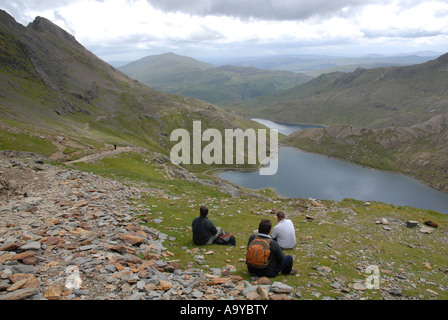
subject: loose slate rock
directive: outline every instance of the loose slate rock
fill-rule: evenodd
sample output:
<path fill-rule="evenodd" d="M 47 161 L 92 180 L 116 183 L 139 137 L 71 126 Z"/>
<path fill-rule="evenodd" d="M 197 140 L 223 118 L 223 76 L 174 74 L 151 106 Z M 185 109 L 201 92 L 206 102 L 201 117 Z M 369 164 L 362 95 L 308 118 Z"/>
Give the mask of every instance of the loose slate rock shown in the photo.
<path fill-rule="evenodd" d="M 389 294 L 396 296 L 401 296 L 403 295 L 401 289 L 397 288 L 393 288 L 389 290 Z"/>
<path fill-rule="evenodd" d="M 35 241 L 31 242 L 30 242 L 24 245 L 19 248 L 18 247 L 18 251 L 25 251 L 32 250 L 36 250 L 36 251 L 41 249 L 41 242 Z"/>
<path fill-rule="evenodd" d="M 29 298 L 29 297 L 38 293 L 38 289 L 34 289 L 30 288 L 31 289 L 20 289 L 12 292 L 5 295 L 0 295 L 0 300 L 23 300 Z"/>
<path fill-rule="evenodd" d="M 293 292 L 294 288 L 285 284 L 284 284 L 280 282 L 274 282 L 271 287 L 271 291 L 278 293 L 289 293 Z"/>

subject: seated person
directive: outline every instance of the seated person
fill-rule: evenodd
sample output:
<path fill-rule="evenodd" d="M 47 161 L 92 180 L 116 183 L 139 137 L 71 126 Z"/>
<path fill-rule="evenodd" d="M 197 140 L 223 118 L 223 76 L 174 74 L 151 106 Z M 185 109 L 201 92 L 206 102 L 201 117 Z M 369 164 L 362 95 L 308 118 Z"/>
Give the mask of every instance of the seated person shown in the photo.
<path fill-rule="evenodd" d="M 277 214 L 277 219 L 279 223 L 274 227 L 271 235 L 273 239 L 275 239 L 279 245 L 283 249 L 292 249 L 296 244 L 296 238 L 294 226 L 291 220 L 287 219 L 283 211 L 279 211 Z"/>
<path fill-rule="evenodd" d="M 194 219 L 192 225 L 193 236 L 193 240 L 196 245 L 211 245 L 216 239 L 219 235 L 223 233 L 223 231 L 221 227 L 216 228 L 212 221 L 210 221 L 207 217 L 209 211 L 206 206 L 201 206 L 200 211 L 200 216 Z"/>
<path fill-rule="evenodd" d="M 271 278 L 275 277 L 280 273 L 293 275 L 297 273 L 297 271 L 292 269 L 293 265 L 293 260 L 292 256 L 285 256 L 282 250 L 276 241 L 272 239 L 269 234 L 273 225 L 270 220 L 262 220 L 259 225 L 258 235 L 253 234 L 249 239 L 248 246 L 248 250 L 246 256 L 246 263 L 250 274 L 261 277 L 265 276 Z"/>

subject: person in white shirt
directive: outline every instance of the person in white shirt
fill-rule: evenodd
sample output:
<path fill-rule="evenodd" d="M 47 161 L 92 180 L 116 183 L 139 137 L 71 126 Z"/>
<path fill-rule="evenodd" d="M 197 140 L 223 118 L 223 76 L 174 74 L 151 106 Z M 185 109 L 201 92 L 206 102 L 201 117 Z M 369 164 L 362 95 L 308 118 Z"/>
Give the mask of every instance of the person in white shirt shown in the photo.
<path fill-rule="evenodd" d="M 296 244 L 296 238 L 294 226 L 291 220 L 287 219 L 283 211 L 279 211 L 277 214 L 277 219 L 279 223 L 274 227 L 271 235 L 273 239 L 277 241 L 279 245 L 282 249 L 292 249 Z"/>

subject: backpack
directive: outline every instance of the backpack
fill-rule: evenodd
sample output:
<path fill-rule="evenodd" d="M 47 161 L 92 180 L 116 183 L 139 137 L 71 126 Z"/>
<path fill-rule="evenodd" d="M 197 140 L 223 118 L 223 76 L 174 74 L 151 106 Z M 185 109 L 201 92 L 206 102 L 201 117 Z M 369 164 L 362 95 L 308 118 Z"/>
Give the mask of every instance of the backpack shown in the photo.
<path fill-rule="evenodd" d="M 225 233 L 219 235 L 215 240 L 213 243 L 218 245 L 222 245 L 235 246 L 236 244 L 236 240 L 234 236 L 227 232 L 223 232 Z"/>
<path fill-rule="evenodd" d="M 258 237 L 253 240 L 249 245 L 246 255 L 246 264 L 256 269 L 264 269 L 268 266 L 270 254 L 271 254 L 270 245 L 272 239 L 265 239 Z"/>

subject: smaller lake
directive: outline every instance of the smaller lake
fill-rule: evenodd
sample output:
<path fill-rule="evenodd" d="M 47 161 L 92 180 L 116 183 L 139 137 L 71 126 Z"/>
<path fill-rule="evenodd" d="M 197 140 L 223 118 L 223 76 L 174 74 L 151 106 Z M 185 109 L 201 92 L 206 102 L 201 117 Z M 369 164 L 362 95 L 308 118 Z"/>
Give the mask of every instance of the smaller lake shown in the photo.
<path fill-rule="evenodd" d="M 275 122 L 270 120 L 260 119 L 251 119 L 271 129 L 278 129 L 280 133 L 281 133 L 288 136 L 289 135 L 296 131 L 308 129 L 313 128 L 322 128 L 324 127 L 315 125 L 295 124 L 291 124 Z"/>
<path fill-rule="evenodd" d="M 363 201 L 374 201 L 437 211 L 443 213 L 448 213 L 448 194 L 440 192 L 425 185 L 416 180 L 403 175 L 360 167 L 346 162 L 320 155 L 308 153 L 291 147 L 280 147 L 279 152 L 279 168 L 277 174 L 273 176 L 260 176 L 258 171 L 250 172 L 227 171 L 220 174 L 221 178 L 241 186 L 254 189 L 272 188 L 282 195 L 291 198 L 312 198 L 326 200 L 340 201 L 346 198 L 351 198 Z M 288 125 L 271 122 L 269 128 L 278 129 L 280 133 L 289 134 L 297 130 L 302 130 L 303 126 Z M 267 126 L 267 121 L 257 121 Z"/>

